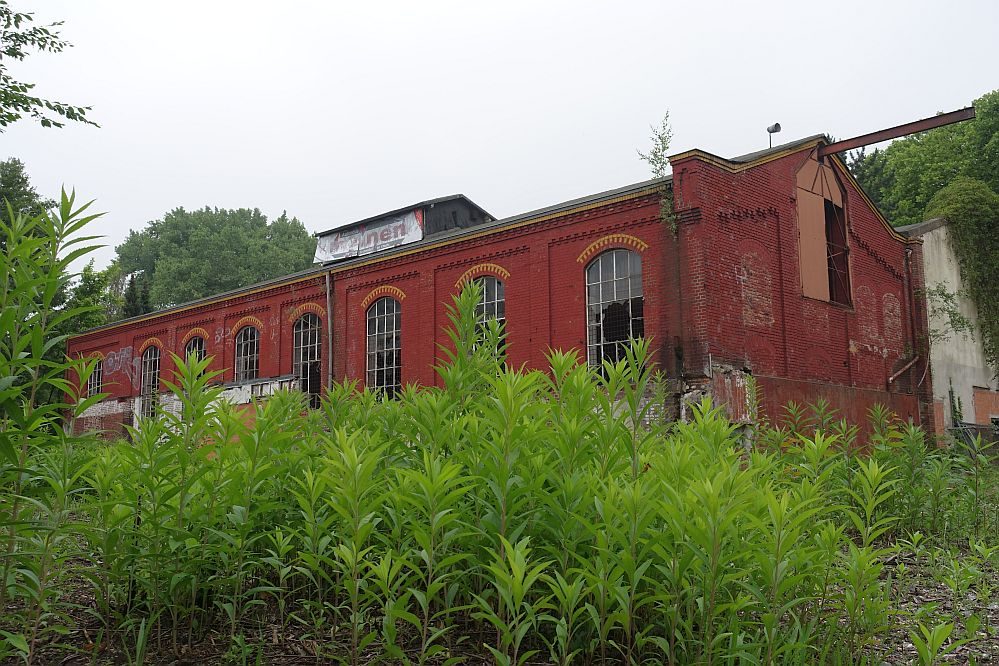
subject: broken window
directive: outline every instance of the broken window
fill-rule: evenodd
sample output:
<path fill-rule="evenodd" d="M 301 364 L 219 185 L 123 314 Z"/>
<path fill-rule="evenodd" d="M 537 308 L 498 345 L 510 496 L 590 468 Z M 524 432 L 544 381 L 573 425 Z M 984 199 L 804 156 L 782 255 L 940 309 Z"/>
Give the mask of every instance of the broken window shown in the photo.
<path fill-rule="evenodd" d="M 367 313 L 367 344 L 366 383 L 368 388 L 383 392 L 386 397 L 393 398 L 401 388 L 401 304 L 392 297 L 382 297 L 369 307 Z"/>
<path fill-rule="evenodd" d="M 103 384 L 103 360 L 97 360 L 92 373 L 88 378 L 87 383 L 87 396 L 93 396 L 102 392 Z"/>
<path fill-rule="evenodd" d="M 204 338 L 198 336 L 194 336 L 186 343 L 184 353 L 185 360 L 193 355 L 199 361 L 203 361 L 206 356 L 206 347 Z"/>
<path fill-rule="evenodd" d="M 310 407 L 319 408 L 321 390 L 320 331 L 320 321 L 318 316 L 312 313 L 306 313 L 295 322 L 293 333 L 293 372 L 297 379 L 301 391 L 307 395 Z"/>
<path fill-rule="evenodd" d="M 484 326 L 487 321 L 496 320 L 502 329 L 500 340 L 501 346 L 505 341 L 505 287 L 502 281 L 492 276 L 483 276 L 475 280 L 481 291 L 481 297 L 476 309 L 476 316 L 480 329 Z M 480 330 L 480 338 L 482 337 Z"/>
<path fill-rule="evenodd" d="M 644 337 L 644 305 L 641 257 L 635 252 L 623 249 L 615 249 L 603 253 L 591 262 L 586 271 L 587 337 L 588 362 L 592 366 L 600 367 L 605 359 L 614 362 L 623 358 L 628 341 Z"/>
<path fill-rule="evenodd" d="M 143 418 L 149 418 L 155 416 L 158 399 L 160 368 L 160 349 L 155 346 L 150 346 L 143 353 L 141 359 L 140 392 L 141 399 L 140 413 Z"/>
<path fill-rule="evenodd" d="M 253 380 L 258 378 L 259 370 L 259 332 L 255 326 L 246 326 L 237 333 L 235 340 L 235 373 L 234 378 L 236 382 Z"/>
<path fill-rule="evenodd" d="M 825 199 L 825 221 L 827 261 L 829 285 L 829 300 L 836 303 L 847 305 L 851 303 L 850 294 L 848 259 L 849 248 L 847 242 L 845 216 L 843 208 Z"/>
<path fill-rule="evenodd" d="M 849 272 L 849 252 L 848 233 L 843 191 L 834 169 L 828 164 L 810 158 L 797 173 L 797 209 L 799 240 L 799 261 L 803 294 L 808 297 L 844 305 L 852 303 Z"/>

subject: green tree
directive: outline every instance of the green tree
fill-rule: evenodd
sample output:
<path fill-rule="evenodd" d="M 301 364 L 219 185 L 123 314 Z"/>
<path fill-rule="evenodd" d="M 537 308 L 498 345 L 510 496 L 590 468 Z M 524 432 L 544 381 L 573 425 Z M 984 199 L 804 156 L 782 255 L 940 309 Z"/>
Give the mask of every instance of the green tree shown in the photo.
<path fill-rule="evenodd" d="M 22 214 L 31 218 L 55 207 L 55 201 L 41 196 L 31 183 L 23 162 L 14 156 L 6 160 L 0 162 L 0 219 L 10 222 L 7 206 L 8 203 L 15 214 Z"/>
<path fill-rule="evenodd" d="M 83 313 L 69 321 L 70 325 L 65 332 L 71 334 L 77 333 L 113 322 L 119 318 L 123 308 L 122 279 L 120 268 L 114 263 L 102 270 L 97 270 L 92 259 L 84 268 L 70 287 L 70 295 L 66 302 L 66 308 Z"/>
<path fill-rule="evenodd" d="M 127 318 L 138 316 L 149 312 L 144 307 L 141 294 L 141 289 L 137 282 L 136 275 L 132 274 L 128 278 L 126 287 L 123 294 L 121 316 Z"/>
<path fill-rule="evenodd" d="M 976 116 L 974 120 L 951 125 L 896 140 L 883 150 L 855 154 L 849 161 L 854 175 L 893 225 L 899 226 L 916 223 L 926 219 L 926 207 L 937 192 L 961 176 L 978 179 L 995 191 L 999 191 L 999 90 L 993 90 L 975 101 Z"/>
<path fill-rule="evenodd" d="M 987 359 L 992 368 L 999 371 L 999 195 L 982 181 L 961 176 L 934 195 L 926 211 L 926 217 L 944 217 L 950 221 L 951 239 L 957 256 L 964 288 L 974 301 L 978 311 L 978 322 Z"/>
<path fill-rule="evenodd" d="M 34 84 L 17 80 L 9 73 L 6 61 L 24 61 L 32 51 L 57 53 L 72 45 L 60 38 L 57 28 L 63 22 L 58 22 L 47 25 L 32 25 L 34 19 L 32 13 L 17 12 L 9 6 L 8 0 L 0 0 L 0 133 L 10 124 L 24 117 L 28 117 L 46 127 L 62 127 L 65 120 L 81 122 L 92 125 L 97 125 L 85 117 L 90 107 L 74 106 L 66 103 L 42 98 L 33 94 Z"/>
<path fill-rule="evenodd" d="M 120 267 L 127 274 L 139 272 L 143 276 L 136 285 L 140 304 L 142 300 L 142 280 L 148 281 L 148 303 L 141 306 L 157 309 L 245 286 L 253 283 L 302 270 L 312 265 L 316 242 L 300 221 L 285 214 L 271 222 L 257 209 L 205 208 L 193 211 L 177 208 L 139 232 L 133 231 L 116 250 Z"/>

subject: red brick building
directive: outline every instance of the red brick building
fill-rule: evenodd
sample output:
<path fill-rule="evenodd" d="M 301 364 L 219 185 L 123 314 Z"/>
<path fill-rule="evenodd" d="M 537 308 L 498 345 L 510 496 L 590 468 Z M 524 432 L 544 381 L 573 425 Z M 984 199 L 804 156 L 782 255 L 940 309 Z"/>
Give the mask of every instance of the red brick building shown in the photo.
<path fill-rule="evenodd" d="M 400 384 L 433 385 L 448 303 L 466 280 L 485 280 L 484 313 L 504 318 L 510 366 L 544 367 L 548 348 L 578 348 L 591 363 L 617 354 L 622 340 L 633 334 L 652 338 L 658 364 L 677 382 L 673 407 L 708 391 L 737 419 L 746 418 L 745 376 L 753 374 L 762 390 L 767 414 L 779 418 L 781 404 L 826 399 L 853 421 L 863 421 L 867 408 L 879 402 L 933 430 L 933 414 L 925 345 L 926 315 L 915 296 L 922 285 L 920 241 L 903 237 L 890 227 L 836 157 L 817 158 L 822 135 L 738 158 L 725 159 L 697 150 L 672 157 L 673 178 L 643 182 L 497 221 L 461 195 L 435 200 L 372 218 L 320 236 L 320 253 L 328 260 L 307 271 L 86 332 L 69 340 L 69 354 L 102 357 L 101 373 L 90 388 L 111 394 L 84 418 L 81 425 L 112 430 L 155 404 L 162 380 L 171 376 L 170 352 L 199 351 L 211 355 L 232 400 L 243 402 L 286 385 L 314 392 L 333 380 L 353 379 L 391 392 Z M 662 220 L 661 197 L 672 196 L 675 214 Z"/>

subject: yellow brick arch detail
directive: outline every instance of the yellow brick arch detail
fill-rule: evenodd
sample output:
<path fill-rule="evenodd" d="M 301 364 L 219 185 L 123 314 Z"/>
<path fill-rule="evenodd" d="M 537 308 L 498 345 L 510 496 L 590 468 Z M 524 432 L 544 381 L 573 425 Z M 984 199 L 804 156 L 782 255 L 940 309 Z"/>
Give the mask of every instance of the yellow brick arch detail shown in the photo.
<path fill-rule="evenodd" d="M 385 296 L 391 296 L 400 301 L 404 300 L 406 297 L 405 293 L 399 288 L 391 285 L 382 285 L 371 290 L 362 301 L 361 306 L 365 309 L 378 298 Z"/>
<path fill-rule="evenodd" d="M 585 263 L 602 250 L 613 247 L 629 247 L 641 252 L 645 251 L 648 247 L 648 244 L 642 240 L 632 235 L 621 233 L 605 235 L 587 246 L 577 258 L 577 262 L 581 263 Z"/>
<path fill-rule="evenodd" d="M 461 275 L 455 284 L 455 288 L 460 288 L 463 284 L 472 279 L 484 275 L 491 275 L 502 278 L 504 280 L 508 280 L 511 274 L 508 270 L 496 263 L 481 263 L 470 268 Z"/>
<path fill-rule="evenodd" d="M 310 302 L 302 304 L 290 311 L 287 319 L 288 323 L 294 323 L 303 315 L 308 312 L 316 314 L 322 321 L 326 316 L 326 309 L 317 303 Z"/>
<path fill-rule="evenodd" d="M 241 318 L 233 325 L 231 329 L 234 335 L 238 333 L 243 328 L 249 325 L 252 325 L 257 328 L 258 333 L 262 333 L 263 323 L 260 319 L 254 316 L 245 316 Z"/>
<path fill-rule="evenodd" d="M 198 336 L 207 342 L 209 335 L 205 329 L 200 327 L 193 328 L 185 334 L 180 343 L 180 348 L 183 349 L 191 338 Z"/>
<path fill-rule="evenodd" d="M 145 350 L 151 346 L 155 346 L 159 348 L 162 352 L 164 348 L 162 341 L 157 337 L 150 337 L 145 340 L 140 346 L 138 352 L 141 355 Z"/>

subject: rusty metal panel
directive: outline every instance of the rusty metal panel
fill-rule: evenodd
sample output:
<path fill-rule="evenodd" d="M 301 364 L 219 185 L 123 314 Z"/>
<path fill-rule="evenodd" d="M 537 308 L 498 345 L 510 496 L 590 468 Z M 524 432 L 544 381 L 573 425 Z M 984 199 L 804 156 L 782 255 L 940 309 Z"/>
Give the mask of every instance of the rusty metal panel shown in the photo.
<path fill-rule="evenodd" d="M 797 188 L 797 205 L 799 240 L 799 257 L 802 289 L 804 296 L 829 301 L 829 284 L 825 227 L 825 198 L 805 189 Z"/>
<path fill-rule="evenodd" d="M 716 406 L 723 407 L 729 419 L 736 423 L 752 423 L 757 416 L 751 413 L 751 406 L 747 380 L 749 373 L 731 367 L 712 367 L 711 392 L 713 402 Z"/>

